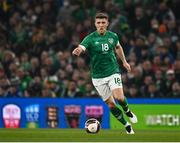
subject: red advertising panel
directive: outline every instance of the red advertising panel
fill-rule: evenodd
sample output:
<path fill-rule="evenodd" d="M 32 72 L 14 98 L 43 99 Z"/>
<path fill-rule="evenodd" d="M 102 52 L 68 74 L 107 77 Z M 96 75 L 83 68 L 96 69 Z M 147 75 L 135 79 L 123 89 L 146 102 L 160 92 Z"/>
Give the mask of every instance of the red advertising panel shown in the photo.
<path fill-rule="evenodd" d="M 4 106 L 3 109 L 3 119 L 5 128 L 18 128 L 20 127 L 21 111 L 19 107 L 17 105 L 13 104 L 8 104 Z"/>

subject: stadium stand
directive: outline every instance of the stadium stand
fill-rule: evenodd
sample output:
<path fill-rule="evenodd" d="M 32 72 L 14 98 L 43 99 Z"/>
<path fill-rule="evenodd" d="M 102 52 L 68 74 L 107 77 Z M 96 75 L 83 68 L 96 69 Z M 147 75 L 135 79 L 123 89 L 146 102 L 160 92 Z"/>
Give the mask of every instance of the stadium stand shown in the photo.
<path fill-rule="evenodd" d="M 0 97 L 44 97 L 60 98 L 65 97 L 69 98 L 82 97 L 97 97 L 98 95 L 92 86 L 88 68 L 89 58 L 87 54 L 82 55 L 82 57 L 74 58 L 71 54 L 72 49 L 89 33 L 93 31 L 94 19 L 95 13 L 99 11 L 106 11 L 110 16 L 110 22 L 109 29 L 115 32 L 119 35 L 121 44 L 124 49 L 127 58 L 132 68 L 132 72 L 127 74 L 123 69 L 122 76 L 124 84 L 124 93 L 130 98 L 146 97 L 153 98 L 180 98 L 180 13 L 179 15 L 180 4 L 179 0 L 106 0 L 43 0 L 39 1 L 35 0 L 29 0 L 25 1 L 21 0 L 2 0 L 0 3 Z"/>

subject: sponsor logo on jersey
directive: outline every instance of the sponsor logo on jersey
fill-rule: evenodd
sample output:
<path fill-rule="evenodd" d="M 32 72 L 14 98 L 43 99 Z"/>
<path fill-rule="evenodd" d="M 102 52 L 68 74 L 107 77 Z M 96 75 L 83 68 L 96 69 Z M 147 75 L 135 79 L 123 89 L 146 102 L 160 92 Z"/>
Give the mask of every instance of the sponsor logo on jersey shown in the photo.
<path fill-rule="evenodd" d="M 113 38 L 108 38 L 109 43 L 112 44 L 113 44 L 114 40 Z"/>

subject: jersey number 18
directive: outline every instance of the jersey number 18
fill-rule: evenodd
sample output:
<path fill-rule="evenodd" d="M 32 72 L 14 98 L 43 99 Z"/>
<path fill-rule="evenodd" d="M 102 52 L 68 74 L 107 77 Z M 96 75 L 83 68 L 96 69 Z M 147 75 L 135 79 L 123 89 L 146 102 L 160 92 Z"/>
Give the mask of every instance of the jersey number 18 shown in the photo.
<path fill-rule="evenodd" d="M 102 48 L 103 49 L 101 50 L 105 52 L 109 50 L 108 44 L 106 42 L 105 44 L 101 44 Z"/>

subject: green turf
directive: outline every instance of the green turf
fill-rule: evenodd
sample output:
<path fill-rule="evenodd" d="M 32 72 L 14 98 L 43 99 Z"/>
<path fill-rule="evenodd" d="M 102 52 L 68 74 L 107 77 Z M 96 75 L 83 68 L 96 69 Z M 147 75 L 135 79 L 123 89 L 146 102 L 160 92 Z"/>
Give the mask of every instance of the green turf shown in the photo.
<path fill-rule="evenodd" d="M 45 142 L 93 142 L 155 142 L 153 141 L 160 142 L 175 142 L 180 141 L 180 132 L 179 130 L 163 131 L 158 131 L 136 130 L 136 134 L 134 135 L 127 135 L 124 130 L 102 130 L 97 134 L 87 134 L 84 130 L 76 129 L 0 129 L 0 141 L 3 142 L 10 142 L 14 141 L 19 142 L 34 142 L 38 141 Z"/>

